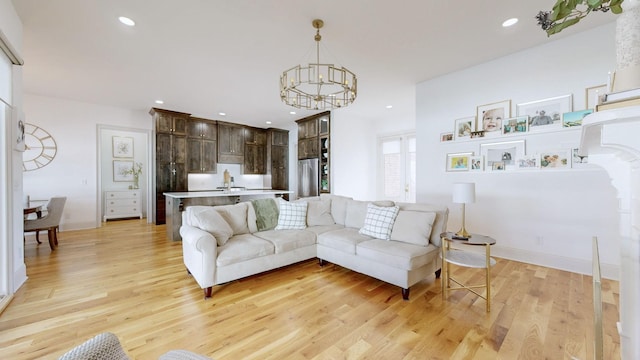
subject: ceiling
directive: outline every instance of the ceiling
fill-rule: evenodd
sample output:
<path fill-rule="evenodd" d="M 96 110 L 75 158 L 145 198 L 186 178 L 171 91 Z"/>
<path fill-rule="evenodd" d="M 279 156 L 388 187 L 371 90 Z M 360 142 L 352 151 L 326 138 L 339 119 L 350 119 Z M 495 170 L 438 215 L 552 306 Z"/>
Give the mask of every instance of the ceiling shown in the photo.
<path fill-rule="evenodd" d="M 415 87 L 417 83 L 613 21 L 613 15 L 599 13 L 551 38 L 536 26 L 535 16 L 539 10 L 550 9 L 556 0 L 493 0 L 463 1 L 408 0 L 396 2 L 385 0 L 326 0 L 322 1 L 268 0 L 13 0 L 14 6 L 23 23 L 24 31 L 22 56 L 25 61 L 23 73 L 24 89 L 26 93 L 143 111 L 156 107 L 189 113 L 195 116 L 265 127 L 287 123 L 314 113 L 286 106 L 279 99 L 279 75 L 285 70 L 297 64 L 310 62 L 315 54 L 313 19 L 320 18 L 326 23 L 322 29 L 321 62 L 330 62 L 346 67 L 358 75 L 358 98 L 351 106 L 337 110 L 351 116 L 373 121 L 415 118 Z M 120 16 L 128 16 L 136 22 L 136 27 L 126 27 L 116 20 Z M 501 23 L 510 17 L 518 17 L 521 21 L 511 28 L 502 28 Z M 165 100 L 163 105 L 154 104 L 155 99 Z"/>

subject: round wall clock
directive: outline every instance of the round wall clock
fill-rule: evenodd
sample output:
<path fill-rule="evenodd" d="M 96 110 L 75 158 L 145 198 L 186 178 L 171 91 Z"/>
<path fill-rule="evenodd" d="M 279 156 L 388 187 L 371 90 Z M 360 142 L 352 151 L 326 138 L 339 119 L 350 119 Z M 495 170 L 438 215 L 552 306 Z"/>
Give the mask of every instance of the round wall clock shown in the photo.
<path fill-rule="evenodd" d="M 25 127 L 24 134 L 25 150 L 23 154 L 23 171 L 29 171 L 38 169 L 47 165 L 55 158 L 57 151 L 57 145 L 53 137 L 47 131 L 36 125 L 25 123 L 24 126 Z"/>

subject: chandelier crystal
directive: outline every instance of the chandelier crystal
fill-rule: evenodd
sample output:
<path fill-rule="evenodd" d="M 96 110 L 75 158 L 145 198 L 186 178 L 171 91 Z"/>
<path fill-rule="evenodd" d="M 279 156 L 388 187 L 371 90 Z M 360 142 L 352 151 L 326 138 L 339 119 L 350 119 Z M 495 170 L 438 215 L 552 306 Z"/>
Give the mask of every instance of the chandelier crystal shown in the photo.
<path fill-rule="evenodd" d="M 357 94 L 357 79 L 355 74 L 344 67 L 337 67 L 333 64 L 326 64 L 320 63 L 320 29 L 324 24 L 322 20 L 316 18 L 312 23 L 313 27 L 317 29 L 314 39 L 316 43 L 316 62 L 305 65 L 297 65 L 284 71 L 280 79 L 280 95 L 283 102 L 288 105 L 298 108 L 310 110 L 323 110 L 339 108 L 347 106 L 355 101 Z"/>

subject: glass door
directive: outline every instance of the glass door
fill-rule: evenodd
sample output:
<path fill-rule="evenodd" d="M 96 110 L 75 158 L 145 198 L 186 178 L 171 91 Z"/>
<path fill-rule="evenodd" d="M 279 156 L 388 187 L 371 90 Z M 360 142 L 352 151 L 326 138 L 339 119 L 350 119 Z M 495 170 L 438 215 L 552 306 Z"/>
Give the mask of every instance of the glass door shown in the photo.
<path fill-rule="evenodd" d="M 378 177 L 379 181 L 378 188 L 378 197 L 381 198 L 401 202 L 415 202 L 416 198 L 416 140 L 415 133 L 408 133 L 399 135 L 384 137 L 379 139 L 378 151 L 379 155 Z"/>

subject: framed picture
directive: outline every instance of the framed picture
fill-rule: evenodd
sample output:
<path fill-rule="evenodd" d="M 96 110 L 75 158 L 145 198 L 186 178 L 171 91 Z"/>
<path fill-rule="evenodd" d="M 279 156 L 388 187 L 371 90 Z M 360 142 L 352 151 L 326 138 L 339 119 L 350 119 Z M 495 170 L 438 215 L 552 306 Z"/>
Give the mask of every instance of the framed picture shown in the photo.
<path fill-rule="evenodd" d="M 525 140 L 518 140 L 516 141 L 509 141 L 505 142 L 481 144 L 480 147 L 480 154 L 484 157 L 486 169 L 494 170 L 493 163 L 502 163 L 503 169 L 496 169 L 499 170 L 503 170 L 507 168 L 515 168 L 516 159 L 523 157 L 525 153 Z"/>
<path fill-rule="evenodd" d="M 501 132 L 502 120 L 511 117 L 511 100 L 506 100 L 504 101 L 478 106 L 476 115 L 477 121 L 477 130 L 482 130 L 485 132 L 484 136 L 500 135 Z"/>
<path fill-rule="evenodd" d="M 586 109 L 594 109 L 598 102 L 600 96 L 606 94 L 607 90 L 607 85 L 605 84 L 591 87 L 585 89 L 585 99 Z"/>
<path fill-rule="evenodd" d="M 455 120 L 454 135 L 456 140 L 466 139 L 470 139 L 472 132 L 476 131 L 475 126 L 475 117 L 468 117 Z"/>
<path fill-rule="evenodd" d="M 580 148 L 573 148 L 572 151 L 572 167 L 576 168 L 580 167 L 584 167 L 588 165 L 588 155 L 581 155 L 579 149 Z"/>
<path fill-rule="evenodd" d="M 517 107 L 517 116 L 529 116 L 529 130 L 531 131 L 544 129 L 549 130 L 561 128 L 562 124 L 562 114 L 573 111 L 572 100 L 572 94 L 562 96 L 541 100 L 518 104 Z"/>
<path fill-rule="evenodd" d="M 503 161 L 497 161 L 492 163 L 492 171 L 504 171 L 505 169 L 505 162 Z"/>
<path fill-rule="evenodd" d="M 540 161 L 540 169 L 554 169 L 571 168 L 571 159 L 570 150 L 553 150 L 542 152 L 539 157 Z"/>
<path fill-rule="evenodd" d="M 129 172 L 133 169 L 134 161 L 132 160 L 113 160 L 113 182 L 129 182 L 134 180 L 134 175 Z"/>
<path fill-rule="evenodd" d="M 589 109 L 585 110 L 577 111 L 567 113 L 563 113 L 562 120 L 563 127 L 570 127 L 581 126 L 584 117 L 589 114 L 593 113 L 593 109 Z"/>
<path fill-rule="evenodd" d="M 112 136 L 113 148 L 113 158 L 133 158 L 134 155 L 133 150 L 133 146 L 134 142 L 132 137 L 126 137 Z"/>
<path fill-rule="evenodd" d="M 535 155 L 524 155 L 516 160 L 516 165 L 517 169 L 527 170 L 530 169 L 539 169 L 540 166 L 538 154 Z"/>
<path fill-rule="evenodd" d="M 469 160 L 470 162 L 470 171 L 484 171 L 484 160 L 482 156 L 470 156 Z"/>
<path fill-rule="evenodd" d="M 448 132 L 446 133 L 441 133 L 440 137 L 440 141 L 443 142 L 451 141 L 454 139 L 454 135 L 452 132 Z"/>
<path fill-rule="evenodd" d="M 471 134 L 471 138 L 479 138 L 484 137 L 484 131 L 480 130 L 481 131 L 473 131 Z"/>
<path fill-rule="evenodd" d="M 528 116 L 521 116 L 519 117 L 510 118 L 502 120 L 502 134 L 507 135 L 522 134 L 527 132 L 528 128 Z"/>
<path fill-rule="evenodd" d="M 469 171 L 470 165 L 470 158 L 473 154 L 473 152 L 466 152 L 464 153 L 457 153 L 447 154 L 446 171 Z"/>

